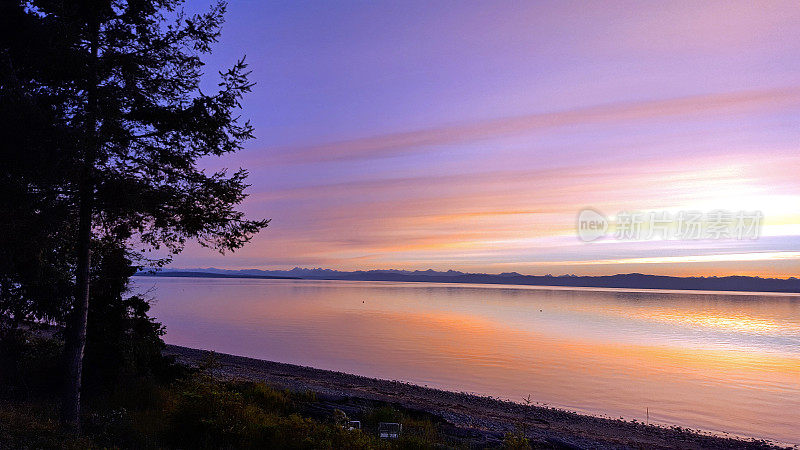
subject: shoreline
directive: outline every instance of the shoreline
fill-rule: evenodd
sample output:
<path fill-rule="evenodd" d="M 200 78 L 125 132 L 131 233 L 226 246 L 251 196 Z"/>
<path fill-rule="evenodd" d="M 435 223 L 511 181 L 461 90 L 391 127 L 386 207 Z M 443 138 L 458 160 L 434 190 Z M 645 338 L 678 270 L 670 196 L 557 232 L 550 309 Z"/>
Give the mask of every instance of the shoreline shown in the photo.
<path fill-rule="evenodd" d="M 721 290 L 703 290 L 656 288 L 615 287 L 571 286 L 554 285 L 520 284 L 492 282 L 421 281 L 397 280 L 365 280 L 330 278 L 306 278 L 243 276 L 232 277 L 228 276 L 217 277 L 213 276 L 175 276 L 145 275 L 137 274 L 132 277 L 145 278 L 167 278 L 232 279 L 275 280 L 280 281 L 338 281 L 352 283 L 395 283 L 429 285 L 456 285 L 460 287 L 496 289 L 519 289 L 542 290 L 579 291 L 634 293 L 707 295 L 761 296 L 799 298 L 800 292 L 767 291 Z"/>
<path fill-rule="evenodd" d="M 467 438 L 474 443 L 491 446 L 500 442 L 505 434 L 524 429 L 532 443 L 553 448 L 574 448 L 613 449 L 626 448 L 681 449 L 723 449 L 744 448 L 751 449 L 784 448 L 771 441 L 722 436 L 674 426 L 646 425 L 640 422 L 590 416 L 551 407 L 524 404 L 471 394 L 446 391 L 397 381 L 385 380 L 291 364 L 274 362 L 216 352 L 219 365 L 214 374 L 226 379 L 241 381 L 259 381 L 283 389 L 314 392 L 332 410 L 338 408 L 356 411 L 371 407 L 375 402 L 392 404 L 407 409 L 428 413 L 442 420 L 452 433 Z M 173 355 L 177 362 L 189 366 L 197 366 L 208 351 L 168 344 L 164 354 Z"/>
<path fill-rule="evenodd" d="M 150 273 L 140 272 L 133 276 L 161 278 L 218 278 L 265 279 L 287 279 L 317 281 L 350 281 L 459 284 L 470 285 L 523 286 L 546 288 L 552 288 L 614 290 L 651 291 L 723 294 L 735 293 L 753 295 L 780 294 L 794 296 L 800 295 L 800 281 L 794 278 L 764 278 L 740 276 L 717 277 L 673 277 L 639 274 L 620 274 L 608 276 L 542 276 L 526 275 L 508 276 L 492 274 L 464 274 L 460 276 L 415 276 L 383 273 L 377 274 L 366 272 L 367 276 L 300 276 L 296 277 L 268 275 L 188 271 L 174 270 L 176 271 Z M 749 280 L 749 284 L 742 285 L 742 279 Z M 783 286 L 777 288 L 776 283 Z"/>

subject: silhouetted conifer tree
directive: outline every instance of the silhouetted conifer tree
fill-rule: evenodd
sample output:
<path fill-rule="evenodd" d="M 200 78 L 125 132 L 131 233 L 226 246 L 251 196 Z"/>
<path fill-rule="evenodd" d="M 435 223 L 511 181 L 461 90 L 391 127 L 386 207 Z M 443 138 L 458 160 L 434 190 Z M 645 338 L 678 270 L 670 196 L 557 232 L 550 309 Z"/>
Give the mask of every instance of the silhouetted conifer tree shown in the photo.
<path fill-rule="evenodd" d="M 111 240 L 127 250 L 137 248 L 164 249 L 177 254 L 188 239 L 195 239 L 203 245 L 224 251 L 241 247 L 269 220 L 248 220 L 236 207 L 245 197 L 247 171 L 207 173 L 197 167 L 198 159 L 210 155 L 218 156 L 241 149 L 243 142 L 253 137 L 253 128 L 236 115 L 241 97 L 252 88 L 244 59 L 220 75 L 218 90 L 210 94 L 200 91 L 202 59 L 219 37 L 226 4 L 219 2 L 204 14 L 186 15 L 180 11 L 181 0 L 93 0 L 89 1 L 26 0 L 3 2 L 0 12 L 0 89 L 3 95 L 0 115 L 18 117 L 3 129 L 5 152 L 15 164 L 4 169 L 3 180 L 11 188 L 3 201 L 13 203 L 12 195 L 19 195 L 18 217 L 35 219 L 29 235 L 57 240 L 69 235 L 73 245 L 35 247 L 53 250 L 53 258 L 73 272 L 74 294 L 71 298 L 65 348 L 69 376 L 62 409 L 64 421 L 79 427 L 81 377 L 89 307 L 93 245 Z M 20 236 L 26 236 L 25 229 L 13 229 Z"/>

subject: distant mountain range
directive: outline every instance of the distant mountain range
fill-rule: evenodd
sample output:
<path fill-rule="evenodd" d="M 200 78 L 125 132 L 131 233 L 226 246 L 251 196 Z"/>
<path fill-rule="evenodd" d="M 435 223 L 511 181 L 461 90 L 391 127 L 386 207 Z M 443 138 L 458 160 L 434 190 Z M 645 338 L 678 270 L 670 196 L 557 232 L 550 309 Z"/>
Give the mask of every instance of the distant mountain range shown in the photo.
<path fill-rule="evenodd" d="M 151 273 L 149 272 L 140 272 L 135 275 L 142 276 L 169 277 L 178 278 L 235 278 L 278 279 L 302 279 L 299 277 L 279 276 L 269 275 L 249 274 L 209 272 L 200 270 L 194 271 L 172 270 L 166 270 L 164 271 Z"/>
<path fill-rule="evenodd" d="M 317 268 L 312 269 L 296 267 L 290 270 L 263 270 L 255 269 L 233 270 L 212 268 L 196 269 L 164 269 L 158 272 L 141 272 L 137 275 L 164 277 L 261 278 L 372 281 L 459 283 L 468 283 L 579 287 L 693 290 L 800 293 L 800 278 L 781 279 L 739 276 L 717 277 L 677 277 L 650 275 L 636 273 L 605 276 L 580 276 L 570 275 L 554 276 L 550 275 L 540 276 L 523 275 L 516 272 L 510 272 L 498 274 L 470 273 L 450 270 L 444 272 L 431 270 L 420 271 L 392 270 L 345 271 Z"/>

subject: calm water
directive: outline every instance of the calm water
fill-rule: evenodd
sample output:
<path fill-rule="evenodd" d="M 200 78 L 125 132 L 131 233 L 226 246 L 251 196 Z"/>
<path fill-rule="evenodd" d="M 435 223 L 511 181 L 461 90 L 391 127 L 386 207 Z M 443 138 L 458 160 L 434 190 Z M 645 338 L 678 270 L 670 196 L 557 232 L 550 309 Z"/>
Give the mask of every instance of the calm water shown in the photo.
<path fill-rule="evenodd" d="M 529 394 L 539 403 L 599 415 L 643 420 L 649 407 L 650 421 L 777 440 L 786 443 L 800 443 L 800 296 L 655 291 L 603 290 L 448 284 L 287 280 L 136 278 L 138 289 L 158 299 L 152 313 L 167 326 L 167 343 L 414 383 L 451 390 L 479 393 L 520 401 Z"/>

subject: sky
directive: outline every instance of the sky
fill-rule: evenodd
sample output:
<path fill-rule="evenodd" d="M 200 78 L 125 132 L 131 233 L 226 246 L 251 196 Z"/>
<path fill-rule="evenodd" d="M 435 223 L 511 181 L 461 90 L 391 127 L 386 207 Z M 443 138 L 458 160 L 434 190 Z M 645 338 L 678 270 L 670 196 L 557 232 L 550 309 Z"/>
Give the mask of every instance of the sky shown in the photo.
<path fill-rule="evenodd" d="M 328 2 L 235 0 L 230 3 L 221 39 L 207 59 L 205 88 L 214 88 L 216 72 L 246 55 L 255 85 L 241 112 L 255 125 L 256 137 L 240 153 L 204 163 L 209 168 L 248 168 L 251 186 L 242 208 L 253 218 L 272 218 L 271 224 L 242 249 L 224 256 L 190 244 L 171 267 L 262 268 L 322 267 L 337 269 L 447 269 L 494 273 L 515 271 L 525 274 L 607 274 L 636 272 L 671 275 L 721 275 L 800 276 L 800 5 L 797 1 L 589 2 L 551 1 L 512 2 L 432 1 Z M 667 214 L 675 219 L 686 211 L 698 211 L 708 218 L 714 210 L 760 217 L 758 238 L 620 238 L 614 225 L 602 239 L 584 243 L 577 234 L 577 216 L 586 207 L 603 214 L 612 225 L 633 212 Z M 189 1 L 188 11 L 205 7 L 207 1 Z"/>

